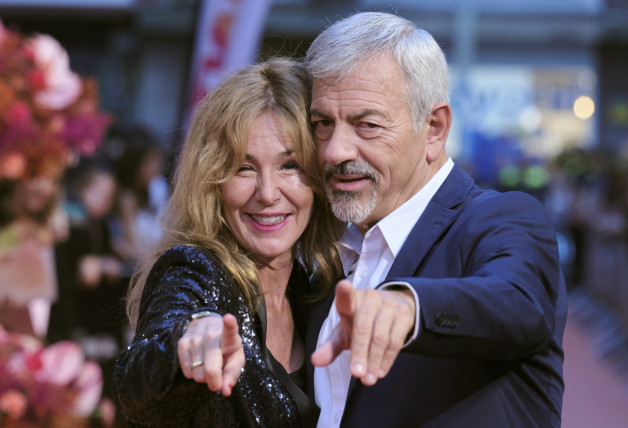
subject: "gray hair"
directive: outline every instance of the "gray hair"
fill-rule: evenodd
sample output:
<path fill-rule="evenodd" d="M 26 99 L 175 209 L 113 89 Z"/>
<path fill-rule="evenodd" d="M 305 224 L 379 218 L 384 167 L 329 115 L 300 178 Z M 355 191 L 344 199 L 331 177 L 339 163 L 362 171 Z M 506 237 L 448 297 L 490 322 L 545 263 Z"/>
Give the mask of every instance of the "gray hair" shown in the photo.
<path fill-rule="evenodd" d="M 313 78 L 330 79 L 341 79 L 350 73 L 358 66 L 379 53 L 389 54 L 397 63 L 405 79 L 404 99 L 408 106 L 414 122 L 415 131 L 420 129 L 436 103 L 449 101 L 449 79 L 447 63 L 442 49 L 428 32 L 415 26 L 411 21 L 389 13 L 371 12 L 357 13 L 335 23 L 323 31 L 314 41 L 308 50 L 305 59 L 308 70 Z"/>

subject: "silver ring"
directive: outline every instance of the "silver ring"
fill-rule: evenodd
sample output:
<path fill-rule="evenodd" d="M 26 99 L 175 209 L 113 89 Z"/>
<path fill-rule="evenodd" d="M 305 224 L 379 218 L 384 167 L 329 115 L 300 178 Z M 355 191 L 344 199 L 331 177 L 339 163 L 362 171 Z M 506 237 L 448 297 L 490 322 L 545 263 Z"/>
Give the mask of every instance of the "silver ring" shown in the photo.
<path fill-rule="evenodd" d="M 199 361 L 192 362 L 190 365 L 191 368 L 193 369 L 202 365 L 203 365 L 203 360 L 199 360 Z"/>

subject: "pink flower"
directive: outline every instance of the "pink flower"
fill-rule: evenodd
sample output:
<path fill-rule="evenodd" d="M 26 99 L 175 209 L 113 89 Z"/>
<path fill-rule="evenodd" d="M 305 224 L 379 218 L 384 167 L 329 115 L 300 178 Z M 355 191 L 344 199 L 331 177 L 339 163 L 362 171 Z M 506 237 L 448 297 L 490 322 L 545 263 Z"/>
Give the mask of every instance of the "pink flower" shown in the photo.
<path fill-rule="evenodd" d="M 29 83 L 34 90 L 38 91 L 46 88 L 47 83 L 46 82 L 46 77 L 42 70 L 31 70 L 28 76 Z"/>
<path fill-rule="evenodd" d="M 27 124 L 31 119 L 31 111 L 28 105 L 24 102 L 18 101 L 10 107 L 6 117 L 7 122 L 15 126 Z"/>
<path fill-rule="evenodd" d="M 114 422 L 115 422 L 116 410 L 114 403 L 110 400 L 104 397 L 99 404 L 100 417 L 103 427 L 109 427 L 113 426 Z"/>
<path fill-rule="evenodd" d="M 44 74 L 47 87 L 43 90 L 36 93 L 35 98 L 36 102 L 43 107 L 58 110 L 64 109 L 77 100 L 82 90 L 82 83 L 80 77 L 69 69 L 69 57 L 67 53 L 57 40 L 48 35 L 38 35 L 32 39 L 31 43 L 36 67 L 42 70 Z"/>
<path fill-rule="evenodd" d="M 97 150 L 99 143 L 102 139 L 110 122 L 109 116 L 102 114 L 79 114 L 79 115 L 67 117 L 64 126 L 62 136 L 67 141 L 71 148 L 79 153 L 87 156 L 91 155 Z"/>
<path fill-rule="evenodd" d="M 27 409 L 28 405 L 28 400 L 26 396 L 20 392 L 15 390 L 9 390 L 0 395 L 0 413 L 7 414 L 8 418 L 11 419 L 16 420 L 22 417 L 25 413 Z"/>
<path fill-rule="evenodd" d="M 102 373 L 100 366 L 95 361 L 89 361 L 85 363 L 75 385 L 78 390 L 78 395 L 75 401 L 74 410 L 75 414 L 87 417 L 95 410 L 101 400 L 103 384 Z"/>
<path fill-rule="evenodd" d="M 12 151 L 3 155 L 0 154 L 0 178 L 5 178 L 15 180 L 23 176 L 26 171 L 27 161 L 24 155 L 16 151 Z M 0 331 L 0 337 L 2 334 Z M 1 338 L 0 343 L 2 343 Z"/>
<path fill-rule="evenodd" d="M 41 357 L 42 367 L 35 375 L 39 381 L 47 381 L 59 385 L 67 385 L 74 380 L 80 375 L 85 361 L 83 353 L 80 347 L 77 343 L 69 341 L 61 341 L 44 348 L 41 352 Z"/>

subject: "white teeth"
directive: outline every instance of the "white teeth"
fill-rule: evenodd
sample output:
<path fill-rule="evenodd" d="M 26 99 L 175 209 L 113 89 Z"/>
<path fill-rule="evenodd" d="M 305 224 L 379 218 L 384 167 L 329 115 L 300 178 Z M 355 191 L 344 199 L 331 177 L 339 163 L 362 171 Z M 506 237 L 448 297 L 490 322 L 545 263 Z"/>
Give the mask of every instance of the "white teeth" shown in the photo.
<path fill-rule="evenodd" d="M 270 225 L 279 223 L 284 220 L 287 216 L 288 215 L 276 216 L 261 216 L 251 215 L 252 218 L 258 223 L 264 225 Z"/>

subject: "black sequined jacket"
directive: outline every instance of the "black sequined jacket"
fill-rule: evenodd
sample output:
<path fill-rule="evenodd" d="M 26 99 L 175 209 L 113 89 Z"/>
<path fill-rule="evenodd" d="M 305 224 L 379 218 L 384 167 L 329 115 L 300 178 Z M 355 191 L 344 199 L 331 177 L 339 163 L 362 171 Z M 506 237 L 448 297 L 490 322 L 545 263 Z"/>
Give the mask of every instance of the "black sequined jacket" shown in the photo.
<path fill-rule="evenodd" d="M 122 412 L 131 425 L 168 427 L 282 427 L 315 426 L 319 411 L 314 403 L 272 356 L 265 346 L 266 318 L 264 305 L 255 313 L 250 312 L 233 277 L 211 253 L 191 246 L 179 246 L 166 251 L 153 266 L 142 295 L 136 335 L 131 345 L 122 352 L 116 363 L 114 378 L 116 398 Z M 192 314 L 206 309 L 220 314 L 231 313 L 237 317 L 246 358 L 244 369 L 229 398 L 210 390 L 207 386 L 185 378 L 180 368 L 177 353 L 177 344 Z M 298 300 L 299 290 L 309 287 L 309 281 L 300 264 L 296 261 L 288 284 L 296 326 L 304 338 L 305 332 L 305 316 Z"/>

